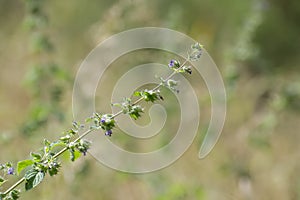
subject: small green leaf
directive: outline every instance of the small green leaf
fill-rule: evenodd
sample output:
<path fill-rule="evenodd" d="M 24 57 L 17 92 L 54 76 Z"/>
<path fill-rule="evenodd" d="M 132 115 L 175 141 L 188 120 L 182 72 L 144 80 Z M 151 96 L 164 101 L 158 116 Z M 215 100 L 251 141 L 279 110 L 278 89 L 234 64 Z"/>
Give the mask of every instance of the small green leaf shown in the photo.
<path fill-rule="evenodd" d="M 4 194 L 0 192 L 0 200 L 1 200 L 7 195 L 4 195 Z"/>
<path fill-rule="evenodd" d="M 90 117 L 84 120 L 86 121 L 84 122 L 88 123 L 92 122 L 93 119 Z"/>
<path fill-rule="evenodd" d="M 60 141 L 62 141 L 64 143 L 69 143 L 71 138 L 71 136 L 69 135 L 65 135 L 64 137 L 63 135 L 60 139 Z"/>
<path fill-rule="evenodd" d="M 7 162 L 5 165 L 7 169 L 8 168 L 12 167 L 12 163 L 11 162 Z"/>
<path fill-rule="evenodd" d="M 65 143 L 64 143 L 61 141 L 56 141 L 58 142 L 53 142 L 51 148 L 52 146 L 52 150 L 53 149 L 57 147 L 65 147 L 66 146 Z"/>
<path fill-rule="evenodd" d="M 27 191 L 33 188 L 33 179 L 29 179 L 31 180 L 27 180 L 25 184 L 25 190 Z"/>
<path fill-rule="evenodd" d="M 26 175 L 23 177 L 27 180 L 34 178 L 38 172 L 36 169 L 32 169 L 28 171 L 24 174 Z"/>
<path fill-rule="evenodd" d="M 7 181 L 2 177 L 0 175 L 0 186 L 4 183 Z"/>
<path fill-rule="evenodd" d="M 45 139 L 44 140 L 44 145 L 49 146 L 50 146 L 51 142 L 49 140 Z"/>
<path fill-rule="evenodd" d="M 134 96 L 141 96 L 141 92 L 137 91 L 135 91 L 134 94 Z"/>
<path fill-rule="evenodd" d="M 33 187 L 35 187 L 39 184 L 41 183 L 41 182 L 44 178 L 45 174 L 42 172 L 38 172 L 35 177 L 33 181 Z"/>
<path fill-rule="evenodd" d="M 15 200 L 19 199 L 20 195 L 20 191 L 15 189 L 11 191 L 10 194 L 11 198 L 14 200 Z"/>
<path fill-rule="evenodd" d="M 70 154 L 70 158 L 72 162 L 79 158 L 81 154 L 80 152 L 74 149 L 69 149 Z"/>
<path fill-rule="evenodd" d="M 43 179 L 45 175 L 45 173 L 43 172 L 37 171 L 36 169 L 32 169 L 25 173 L 25 177 L 24 175 L 26 181 L 25 185 L 25 189 L 28 190 L 29 190 L 35 187 L 39 184 L 40 184 Z"/>
<path fill-rule="evenodd" d="M 49 140 L 45 139 L 44 140 L 44 152 L 45 154 L 49 153 L 49 152 L 51 149 L 51 144 Z"/>
<path fill-rule="evenodd" d="M 54 162 L 53 162 L 51 166 L 50 168 L 49 166 L 48 172 L 50 176 L 53 176 L 57 174 L 58 173 L 58 169 L 61 167 L 60 163 Z"/>
<path fill-rule="evenodd" d="M 23 170 L 34 163 L 32 160 L 22 160 L 24 161 L 19 161 L 17 164 L 17 174 L 19 175 L 21 172 Z"/>
<path fill-rule="evenodd" d="M 42 156 L 41 155 L 37 153 L 31 152 L 30 154 L 32 158 L 36 161 L 40 161 L 42 158 Z"/>
<path fill-rule="evenodd" d="M 74 121 L 72 124 L 75 129 L 78 130 L 80 126 L 78 122 Z"/>
<path fill-rule="evenodd" d="M 69 149 L 70 155 L 70 159 L 72 162 L 75 161 L 75 153 L 74 149 Z"/>
<path fill-rule="evenodd" d="M 75 151 L 74 155 L 75 153 L 75 160 L 77 160 L 81 155 L 82 154 L 78 151 Z"/>
<path fill-rule="evenodd" d="M 37 176 L 38 171 L 34 169 L 32 169 L 26 172 L 24 177 L 26 182 L 25 183 L 25 190 L 27 191 L 33 188 L 33 182 L 35 178 L 36 174 Z"/>

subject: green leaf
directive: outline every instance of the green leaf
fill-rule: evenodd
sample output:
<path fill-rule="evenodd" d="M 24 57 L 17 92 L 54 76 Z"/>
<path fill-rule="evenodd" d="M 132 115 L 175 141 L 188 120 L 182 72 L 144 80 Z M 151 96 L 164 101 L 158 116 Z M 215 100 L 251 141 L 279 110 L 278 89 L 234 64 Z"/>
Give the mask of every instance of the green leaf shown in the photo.
<path fill-rule="evenodd" d="M 2 177 L 0 175 L 0 186 L 4 183 L 7 181 Z"/>
<path fill-rule="evenodd" d="M 58 172 L 58 168 L 61 166 L 59 165 L 60 166 L 56 167 L 49 168 L 48 172 L 50 176 L 53 176 L 57 174 Z"/>
<path fill-rule="evenodd" d="M 11 162 L 7 162 L 5 165 L 7 169 L 8 168 L 12 167 L 12 163 Z"/>
<path fill-rule="evenodd" d="M 19 175 L 21 172 L 23 170 L 34 163 L 33 160 L 22 160 L 24 161 L 19 161 L 17 164 L 17 174 Z"/>
<path fill-rule="evenodd" d="M 45 155 L 47 152 L 48 154 L 51 149 L 51 144 L 49 140 L 45 139 L 44 140 L 44 149 Z"/>
<path fill-rule="evenodd" d="M 3 200 L 1 199 L 5 197 L 5 195 L 4 194 L 0 192 L 0 200 Z"/>
<path fill-rule="evenodd" d="M 64 143 L 69 143 L 70 141 L 71 136 L 69 135 L 64 135 L 66 136 L 62 136 L 60 139 L 60 141 L 62 141 Z"/>
<path fill-rule="evenodd" d="M 11 191 L 10 194 L 11 198 L 14 200 L 15 200 L 19 199 L 20 195 L 20 191 L 19 191 L 15 189 Z"/>
<path fill-rule="evenodd" d="M 25 177 L 24 175 L 26 181 L 25 186 L 26 191 L 31 189 L 35 187 L 39 184 L 40 184 L 43 179 L 45 175 L 45 173 L 43 172 L 38 171 L 34 169 L 27 171 L 25 175 Z"/>
<path fill-rule="evenodd" d="M 24 180 L 29 180 L 34 178 L 38 172 L 36 169 L 32 169 L 26 172 L 24 178 L 26 179 Z"/>
<path fill-rule="evenodd" d="M 30 170 L 26 172 L 24 177 L 26 181 L 25 184 L 25 190 L 27 191 L 33 188 L 33 183 L 34 179 L 38 172 L 37 170 L 33 169 Z"/>
<path fill-rule="evenodd" d="M 75 161 L 75 151 L 73 149 L 69 149 L 70 155 L 70 159 L 72 162 Z"/>
<path fill-rule="evenodd" d="M 75 160 L 77 160 L 81 155 L 82 154 L 78 151 L 75 151 L 74 156 L 75 154 Z"/>
<path fill-rule="evenodd" d="M 25 184 L 25 190 L 27 191 L 33 188 L 33 180 L 27 180 Z"/>
<path fill-rule="evenodd" d="M 75 120 L 72 124 L 75 129 L 75 130 L 79 130 L 80 126 L 81 125 L 77 122 Z"/>
<path fill-rule="evenodd" d="M 44 178 L 45 174 L 42 172 L 38 172 L 35 177 L 33 181 L 33 187 L 35 187 L 39 184 L 41 183 L 41 182 Z"/>
<path fill-rule="evenodd" d="M 36 153 L 32 152 L 30 154 L 32 158 L 36 161 L 40 161 L 42 158 L 41 154 Z"/>
<path fill-rule="evenodd" d="M 66 144 L 61 141 L 56 141 L 58 142 L 53 142 L 51 147 L 53 148 L 51 149 L 55 149 L 57 147 L 66 147 Z"/>
<path fill-rule="evenodd" d="M 79 158 L 81 154 L 80 152 L 74 149 L 69 149 L 70 154 L 70 158 L 72 162 Z"/>
<path fill-rule="evenodd" d="M 137 91 L 135 91 L 134 94 L 134 96 L 141 96 L 141 92 Z"/>

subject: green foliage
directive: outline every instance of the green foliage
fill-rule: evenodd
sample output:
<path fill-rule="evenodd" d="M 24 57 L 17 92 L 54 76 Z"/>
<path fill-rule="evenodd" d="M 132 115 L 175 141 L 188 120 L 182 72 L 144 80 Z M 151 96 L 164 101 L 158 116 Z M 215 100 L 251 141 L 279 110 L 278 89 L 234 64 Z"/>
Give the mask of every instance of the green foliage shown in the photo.
<path fill-rule="evenodd" d="M 285 1 L 273 1 L 265 7 L 263 20 L 262 22 L 255 32 L 252 42 L 255 44 L 258 52 L 258 55 L 254 58 L 250 60 L 251 65 L 251 69 L 255 72 L 273 73 L 274 70 L 279 71 L 285 71 L 292 68 L 297 69 L 298 67 L 297 62 L 299 62 L 300 46 L 300 40 L 299 36 L 300 32 L 300 4 L 298 0 L 289 0 Z"/>
<path fill-rule="evenodd" d="M 215 1 L 194 0 L 190 1 L 156 1 L 72 1 L 72 5 L 62 1 L 31 0 L 38 5 L 24 11 L 22 3 L 30 0 L 18 1 L 5 0 L 0 2 L 2 48 L 1 59 L 4 77 L 7 72 L 14 73 L 13 66 L 21 66 L 16 69 L 17 73 L 6 80 L 2 77 L 0 86 L 4 87 L 19 83 L 20 73 L 24 73 L 24 65 L 28 66 L 28 71 L 32 69 L 29 65 L 42 66 L 47 70 L 46 61 L 62 62 L 73 66 L 77 59 L 86 53 L 91 44 L 90 37 L 92 33 L 94 42 L 102 40 L 104 36 L 124 30 L 129 27 L 152 26 L 162 25 L 186 33 L 192 37 L 202 39 L 221 72 L 225 80 L 227 95 L 230 84 L 234 83 L 228 101 L 228 119 L 225 137 L 217 146 L 225 151 L 214 153 L 212 161 L 194 162 L 194 153 L 185 154 L 184 165 L 178 164 L 174 174 L 174 169 L 164 170 L 148 177 L 157 177 L 169 172 L 174 175 L 164 178 L 167 180 L 185 174 L 188 183 L 199 178 L 199 183 L 209 184 L 205 190 L 209 193 L 208 197 L 222 198 L 293 199 L 300 199 L 298 171 L 297 153 L 297 123 L 299 108 L 297 89 L 289 89 L 289 86 L 275 90 L 282 80 L 289 83 L 300 82 L 290 77 L 298 75 L 299 41 L 299 0 L 276 1 L 272 0 L 260 1 Z M 157 182 L 157 188 L 148 185 L 146 181 L 135 186 L 135 182 L 127 178 L 125 187 L 114 180 L 115 174 L 108 175 L 106 172 L 99 180 L 93 180 L 85 173 L 82 181 L 76 181 L 79 188 L 86 183 L 92 185 L 97 181 L 97 187 L 91 187 L 87 190 L 75 190 L 74 183 L 60 187 L 62 190 L 71 187 L 73 192 L 68 194 L 60 190 L 60 197 L 67 196 L 91 198 L 98 192 L 99 187 L 104 189 L 99 193 L 99 199 L 111 199 L 128 191 L 127 185 L 135 190 L 126 197 L 137 196 L 147 190 L 146 199 L 160 191 L 161 184 Z M 43 97 L 41 108 L 47 109 L 46 116 L 50 116 L 49 120 L 43 117 L 32 120 L 28 127 L 26 137 L 20 138 L 14 131 L 1 131 L 11 140 L 5 143 L 0 138 L 2 159 L 12 152 L 11 159 L 16 155 L 20 158 L 24 152 L 18 150 L 25 143 L 39 143 L 40 137 L 45 137 L 50 132 L 52 138 L 59 121 L 52 121 L 60 119 L 49 113 L 56 112 L 44 101 L 51 98 Z M 273 130 L 264 130 L 252 128 L 268 108 L 268 102 L 256 110 L 251 110 L 257 94 L 267 86 L 271 96 L 279 96 L 283 101 L 283 108 L 273 114 L 277 120 L 277 124 Z M 244 185 L 231 173 L 223 177 L 214 167 L 220 166 L 220 162 L 234 159 L 249 166 L 254 177 L 248 185 L 255 197 L 243 197 L 239 187 Z M 52 84 L 50 75 L 43 83 L 33 82 L 26 87 L 32 96 L 27 96 L 16 87 L 14 92 L 8 92 L 7 97 L 13 99 L 17 93 L 23 109 L 19 109 L 16 118 L 24 117 L 28 123 L 32 119 L 31 111 L 24 115 L 25 104 L 30 103 L 30 110 L 35 108 L 37 96 L 32 92 L 36 89 L 47 91 L 46 83 Z M 28 48 L 31 52 L 25 52 L 27 33 L 20 33 L 19 23 L 25 17 L 24 25 L 30 35 L 35 31 L 41 31 L 48 35 L 53 48 L 47 56 L 42 51 L 34 53 L 33 45 Z M 3 129 L 15 118 L 8 117 L 15 113 L 10 107 L 20 108 L 14 100 L 9 103 L 3 101 L 7 93 L 1 92 Z M 201 92 L 201 123 L 209 114 L 209 101 L 202 91 L 203 87 L 197 84 L 197 90 Z M 256 24 L 248 37 L 239 38 L 241 34 L 252 25 L 247 21 L 253 21 L 259 25 L 258 30 Z M 245 56 L 245 46 L 239 46 L 244 41 L 250 44 L 251 56 Z M 266 72 L 263 74 L 248 74 L 254 67 L 256 72 Z M 268 150 L 257 148 L 261 144 L 268 144 Z M 55 193 L 48 192 L 45 198 L 55 197 Z M 66 115 L 68 105 L 59 110 Z M 57 143 L 56 149 L 64 148 L 64 144 Z M 228 77 L 224 76 L 228 68 L 232 69 Z M 213 189 L 213 182 L 217 182 L 218 190 Z M 251 12 L 261 16 L 262 23 Z M 82 30 L 87 30 L 88 37 L 82 34 Z M 241 53 L 232 52 L 236 46 Z M 123 187 L 118 192 L 114 192 L 117 187 Z M 102 172 L 94 170 L 99 177 Z M 251 144 L 243 143 L 248 138 Z M 189 193 L 194 190 L 186 186 Z M 279 76 L 273 77 L 279 69 Z M 276 176 L 275 180 L 265 178 Z M 5 173 L 4 178 L 12 178 Z M 22 44 L 15 48 L 14 43 Z M 61 96 L 65 95 L 63 86 Z M 287 178 L 289 182 L 279 181 Z M 8 55 L 15 55 L 13 60 Z M 6 181 L 4 187 L 11 183 Z M 222 192 L 225 196 L 219 197 Z M 253 142 L 259 144 L 252 146 Z M 280 166 L 270 170 L 274 166 Z M 42 187 L 48 187 L 47 183 Z M 246 61 L 250 58 L 251 62 Z"/>
<path fill-rule="evenodd" d="M 0 193 L 0 200 L 4 199 L 5 197 L 5 200 L 15 200 L 19 199 L 20 195 L 20 191 L 15 189 L 11 191 L 8 195 L 3 195 L 5 194 Z"/>
<path fill-rule="evenodd" d="M 73 162 L 80 157 L 80 154 L 77 150 L 76 152 L 74 148 L 69 148 L 70 158 L 71 161 Z"/>
<path fill-rule="evenodd" d="M 32 55 L 37 55 L 38 59 L 33 59 L 25 79 L 25 83 L 32 95 L 31 104 L 31 108 L 28 115 L 27 121 L 21 125 L 21 131 L 27 136 L 33 135 L 37 131 L 45 126 L 55 120 L 62 122 L 65 117 L 65 115 L 61 108 L 61 101 L 66 89 L 71 82 L 70 76 L 68 72 L 56 63 L 50 56 L 55 50 L 50 38 L 47 33 L 48 25 L 48 18 L 44 10 L 44 0 L 26 0 L 25 3 L 26 10 L 24 24 L 30 34 L 30 41 L 31 49 L 30 51 Z"/>
<path fill-rule="evenodd" d="M 39 171 L 36 169 L 32 169 L 26 172 L 24 177 L 25 179 L 25 189 L 28 190 L 29 190 L 35 187 L 39 184 L 40 184 L 43 179 L 44 179 L 45 173 L 41 171 Z"/>
<path fill-rule="evenodd" d="M 291 109 L 295 111 L 299 111 L 300 109 L 300 83 L 298 82 L 293 82 L 293 83 L 285 85 L 282 89 L 282 96 L 285 106 L 286 106 Z"/>
<path fill-rule="evenodd" d="M 8 162 L 4 164 L 0 164 L 0 171 L 1 171 L 5 172 L 3 173 L 9 175 L 14 175 L 14 168 L 11 162 Z M 1 177 L 0 185 L 4 183 L 6 181 Z"/>
<path fill-rule="evenodd" d="M 6 180 L 2 177 L 0 175 L 0 188 L 2 184 L 6 182 Z"/>
<path fill-rule="evenodd" d="M 186 69 L 184 65 L 180 65 L 178 61 L 176 69 L 176 72 L 169 75 L 167 79 L 159 84 L 153 89 L 150 90 L 146 89 L 142 91 L 138 91 L 134 92 L 134 96 L 141 97 L 133 103 L 130 98 L 125 98 L 123 102 L 114 104 L 122 109 L 118 113 L 112 114 L 103 114 L 95 113 L 85 121 L 88 123 L 88 130 L 78 137 L 78 132 L 83 130 L 86 125 L 82 125 L 77 122 L 73 122 L 73 127 L 64 133 L 57 141 L 51 142 L 44 138 L 44 148 L 38 152 L 30 152 L 31 159 L 24 160 L 17 163 L 17 174 L 19 175 L 24 170 L 28 169 L 25 173 L 24 178 L 19 181 L 25 181 L 25 190 L 28 191 L 40 184 L 47 173 L 51 176 L 53 176 L 57 174 L 61 165 L 57 158 L 66 151 L 69 151 L 71 161 L 75 161 L 81 154 L 86 155 L 87 152 L 91 145 L 91 142 L 82 138 L 94 130 L 101 129 L 105 131 L 105 135 L 110 136 L 112 135 L 112 129 L 115 128 L 116 124 L 115 118 L 121 114 L 126 114 L 136 120 L 141 116 L 143 109 L 138 103 L 143 100 L 147 102 L 154 102 L 158 100 L 164 100 L 160 93 L 159 87 L 165 85 L 173 90 L 178 83 L 170 78 L 177 72 L 189 72 L 191 68 Z M 16 200 L 19 196 L 15 189 L 19 184 L 14 185 L 2 195 L 5 200 L 12 198 Z M 4 165 L 0 165 L 0 169 L 4 170 L 11 175 L 15 173 L 11 163 L 7 163 Z M 1 177 L 0 182 L 1 184 L 6 181 Z M 60 151 L 56 151 L 56 147 L 61 147 Z M 193 59 L 191 56 L 188 58 Z M 198 49 L 198 46 L 194 47 Z M 186 70 L 181 71 L 182 69 Z"/>
<path fill-rule="evenodd" d="M 187 60 L 182 65 L 181 66 L 180 61 L 172 59 L 168 65 L 170 69 L 174 70 L 175 73 L 186 73 L 191 74 L 192 72 L 191 66 L 186 66 L 185 64 Z M 190 55 L 189 54 L 188 52 L 189 59 L 188 60 L 193 61 L 191 60 L 195 61 L 199 59 L 200 59 L 201 53 L 202 55 L 202 49 L 196 51 Z"/>
<path fill-rule="evenodd" d="M 87 122 L 91 122 L 90 121 L 94 124 L 89 128 L 94 129 L 101 129 L 105 131 L 111 131 L 115 126 L 115 122 L 113 114 L 104 114 L 94 113 L 93 116 L 87 119 Z"/>
<path fill-rule="evenodd" d="M 163 100 L 163 98 L 160 94 L 160 90 L 156 89 L 158 90 L 150 90 L 146 89 L 142 91 L 138 91 L 134 92 L 134 95 L 142 98 L 147 102 L 152 102 L 152 103 L 158 100 Z"/>
<path fill-rule="evenodd" d="M 24 161 L 19 161 L 17 164 L 17 173 L 18 175 L 25 169 L 33 164 L 35 162 L 32 160 L 22 160 Z"/>
<path fill-rule="evenodd" d="M 143 112 L 144 109 L 139 105 L 135 105 L 130 98 L 124 98 L 122 103 L 115 103 L 111 105 L 119 107 L 122 109 L 123 114 L 128 114 L 132 119 L 136 120 L 140 117 Z"/>

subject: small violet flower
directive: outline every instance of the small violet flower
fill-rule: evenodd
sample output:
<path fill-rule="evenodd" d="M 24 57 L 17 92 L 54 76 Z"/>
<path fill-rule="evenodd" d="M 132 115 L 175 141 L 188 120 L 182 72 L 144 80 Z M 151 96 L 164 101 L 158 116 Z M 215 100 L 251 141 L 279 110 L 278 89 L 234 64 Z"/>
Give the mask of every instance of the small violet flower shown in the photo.
<path fill-rule="evenodd" d="M 15 168 L 12 167 L 8 168 L 7 173 L 9 175 L 13 175 L 14 173 L 14 169 Z"/>
<path fill-rule="evenodd" d="M 112 134 L 112 130 L 107 130 L 105 133 L 106 136 L 111 136 Z"/>
<path fill-rule="evenodd" d="M 174 60 L 172 59 L 168 65 L 170 68 L 171 66 L 171 68 L 175 66 L 176 60 Z"/>
<path fill-rule="evenodd" d="M 173 69 L 177 69 L 180 68 L 180 62 L 174 59 L 172 59 L 171 61 L 170 59 L 169 65 L 168 63 L 169 68 Z"/>
<path fill-rule="evenodd" d="M 101 120 L 101 123 L 105 123 L 106 121 L 103 117 Z"/>

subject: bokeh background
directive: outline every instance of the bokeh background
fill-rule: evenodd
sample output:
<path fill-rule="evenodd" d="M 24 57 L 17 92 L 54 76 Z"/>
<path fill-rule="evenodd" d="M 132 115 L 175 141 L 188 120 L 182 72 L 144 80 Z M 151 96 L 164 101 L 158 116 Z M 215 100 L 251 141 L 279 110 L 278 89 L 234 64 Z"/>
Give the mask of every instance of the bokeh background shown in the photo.
<path fill-rule="evenodd" d="M 199 0 L 148 0 L 93 0 L 89 1 L 71 0 L 64 1 L 56 0 L 0 0 L 0 163 L 11 161 L 15 162 L 27 158 L 30 152 L 40 148 L 44 137 L 53 140 L 59 137 L 63 131 L 70 127 L 72 120 L 72 84 L 80 63 L 97 44 L 113 34 L 135 27 L 154 26 L 169 28 L 182 32 L 201 42 L 217 64 L 225 82 L 228 98 L 228 109 L 226 122 L 221 138 L 209 156 L 203 160 L 199 160 L 197 154 L 210 118 L 210 100 L 203 81 L 197 86 L 202 95 L 200 101 L 202 119 L 199 129 L 199 134 L 187 152 L 177 161 L 169 167 L 153 173 L 138 175 L 128 174 L 112 170 L 98 163 L 89 155 L 72 163 L 62 158 L 63 166 L 61 172 L 54 178 L 47 177 L 41 185 L 29 192 L 24 193 L 21 199 L 105 199 L 109 200 L 130 199 L 158 200 L 171 199 L 205 200 L 258 199 L 300 199 L 300 133 L 300 111 L 300 0 L 213 0 L 209 1 Z M 164 55 L 165 52 L 152 52 L 140 52 L 136 57 L 136 63 L 124 56 L 113 65 L 145 63 L 152 61 L 168 62 L 172 55 Z M 108 88 L 112 88 L 118 73 L 108 73 L 105 83 Z M 97 92 L 99 103 L 109 105 L 109 100 L 104 93 Z M 131 147 L 135 143 L 124 139 L 120 143 Z M 162 139 L 162 144 L 168 140 L 167 136 Z M 177 115 L 175 108 L 171 117 Z M 167 130 L 172 134 L 172 126 Z M 9 182 L 3 189 L 13 183 Z"/>

